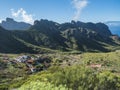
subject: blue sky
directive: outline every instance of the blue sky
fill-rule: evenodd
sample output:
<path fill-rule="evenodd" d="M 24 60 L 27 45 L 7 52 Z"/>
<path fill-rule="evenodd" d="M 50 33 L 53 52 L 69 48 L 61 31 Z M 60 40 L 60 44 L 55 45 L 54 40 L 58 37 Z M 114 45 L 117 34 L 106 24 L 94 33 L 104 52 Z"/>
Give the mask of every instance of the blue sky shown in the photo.
<path fill-rule="evenodd" d="M 38 19 L 46 19 L 55 21 L 60 23 L 67 22 L 68 22 L 74 19 L 75 20 L 77 20 L 85 22 L 97 22 L 114 21 L 120 21 L 120 0 L 0 0 L 0 21 L 5 19 L 6 17 L 10 17 L 16 19 L 14 20 L 29 22 L 27 23 L 31 23 L 35 20 Z"/>

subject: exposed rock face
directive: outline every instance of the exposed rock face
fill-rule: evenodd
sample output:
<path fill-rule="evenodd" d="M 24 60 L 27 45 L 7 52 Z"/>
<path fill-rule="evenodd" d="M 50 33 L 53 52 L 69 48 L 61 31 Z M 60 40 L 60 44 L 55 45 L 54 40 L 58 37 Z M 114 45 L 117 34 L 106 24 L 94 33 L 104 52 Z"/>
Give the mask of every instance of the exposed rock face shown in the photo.
<path fill-rule="evenodd" d="M 110 37 L 114 40 L 120 40 L 120 37 L 117 35 L 113 35 Z"/>

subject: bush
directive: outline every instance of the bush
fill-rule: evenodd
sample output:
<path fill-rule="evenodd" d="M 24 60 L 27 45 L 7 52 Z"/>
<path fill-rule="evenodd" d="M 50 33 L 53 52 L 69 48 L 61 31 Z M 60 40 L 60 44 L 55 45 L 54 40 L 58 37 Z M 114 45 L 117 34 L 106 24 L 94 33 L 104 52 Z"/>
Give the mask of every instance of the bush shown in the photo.
<path fill-rule="evenodd" d="M 32 81 L 34 82 L 30 82 L 29 84 L 25 84 L 21 87 L 18 89 L 16 90 L 68 90 L 68 89 L 61 85 L 60 85 L 57 87 L 49 83 L 45 82 L 35 81 L 37 82 Z"/>

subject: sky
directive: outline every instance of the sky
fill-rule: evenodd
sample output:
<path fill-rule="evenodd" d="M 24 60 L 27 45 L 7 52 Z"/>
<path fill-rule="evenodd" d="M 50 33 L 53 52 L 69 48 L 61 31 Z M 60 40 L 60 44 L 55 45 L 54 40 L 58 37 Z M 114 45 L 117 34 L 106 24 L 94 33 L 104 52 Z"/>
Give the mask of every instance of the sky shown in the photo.
<path fill-rule="evenodd" d="M 9 17 L 14 19 L 18 21 L 22 21 L 33 24 L 34 20 L 46 19 L 54 21 L 59 23 L 70 22 L 71 20 L 87 22 L 98 22 L 115 21 L 120 21 L 120 0 L 0 0 L 0 23 L 3 19 L 4 21 L 6 17 Z"/>

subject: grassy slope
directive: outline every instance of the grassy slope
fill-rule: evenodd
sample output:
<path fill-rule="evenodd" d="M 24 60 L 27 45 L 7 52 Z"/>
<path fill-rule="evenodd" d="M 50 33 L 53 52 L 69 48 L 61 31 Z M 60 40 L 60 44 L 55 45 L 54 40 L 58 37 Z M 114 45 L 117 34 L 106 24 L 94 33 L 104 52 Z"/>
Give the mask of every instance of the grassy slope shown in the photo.
<path fill-rule="evenodd" d="M 58 51 L 56 51 L 51 49 L 38 46 L 25 42 L 25 41 L 18 38 L 15 38 L 29 48 L 31 48 L 31 50 L 37 53 L 54 53 Z"/>
<path fill-rule="evenodd" d="M 23 86 L 19 89 L 25 90 L 23 89 L 30 87 L 31 83 L 34 87 L 31 87 L 30 90 L 35 89 L 33 90 L 37 90 L 37 87 L 41 87 L 44 88 L 48 87 L 44 85 L 48 85 L 51 90 L 54 90 L 55 88 L 62 88 L 64 89 L 62 90 L 67 90 L 67 88 L 71 88 L 72 90 L 76 81 L 77 82 L 80 83 L 82 79 L 83 81 L 81 82 L 85 82 L 87 84 L 88 79 L 89 81 L 90 79 L 90 83 L 95 84 L 96 82 L 96 85 L 91 87 L 98 88 L 98 87 L 102 89 L 99 90 L 104 90 L 103 87 L 108 89 L 107 85 L 108 86 L 112 86 L 110 87 L 109 88 L 113 88 L 113 86 L 109 84 L 114 84 L 116 88 L 119 88 L 120 82 L 120 81 L 118 81 L 120 79 L 119 75 L 120 75 L 120 52 L 119 50 L 115 52 L 103 53 L 84 53 L 80 54 L 70 53 L 65 53 L 47 54 L 41 54 L 42 57 L 47 57 L 51 59 L 52 60 L 51 67 L 51 68 L 45 71 L 40 72 L 26 77 L 23 76 L 21 79 L 17 77 L 15 77 L 10 85 L 11 88 L 17 88 L 22 85 Z M 102 65 L 101 68 L 90 68 L 90 64 L 91 66 L 93 64 L 100 64 Z M 63 80 L 70 80 L 71 86 L 69 87 L 69 83 L 68 85 L 66 81 Z M 86 89 L 83 87 L 83 83 L 81 83 L 81 87 L 78 88 Z M 106 86 L 102 86 L 103 84 L 104 83 L 106 83 L 107 86 Z M 105 79 L 106 77 L 107 82 L 104 81 L 104 77 Z M 78 79 L 79 78 L 81 78 L 81 80 L 75 81 Z M 109 82 L 110 77 L 113 81 L 110 81 Z M 9 55 L 12 57 L 14 57 L 14 55 Z M 114 81 L 114 79 L 115 77 L 117 81 Z M 36 85 L 36 80 L 39 83 L 37 84 Z M 80 75 L 85 75 L 84 77 Z M 93 82 L 97 80 L 99 81 L 95 82 Z M 117 90 L 118 89 L 113 89 L 115 90 Z M 89 74 L 86 73 L 90 72 L 89 73 Z M 86 79 L 83 79 L 85 78 L 86 76 Z M 99 86 L 100 83 L 101 86 Z M 58 86 L 60 85 L 62 85 L 62 86 Z M 94 77 L 92 76 L 95 75 Z M 103 78 L 103 81 L 100 80 L 102 80 Z M 82 89 L 77 89 L 80 90 Z M 76 77 L 77 79 L 75 79 Z M 58 85 L 57 87 L 56 86 L 57 85 Z M 88 90 L 87 88 L 86 90 Z M 74 71 L 76 72 L 73 72 Z M 117 85 L 119 86 L 116 86 Z"/>

